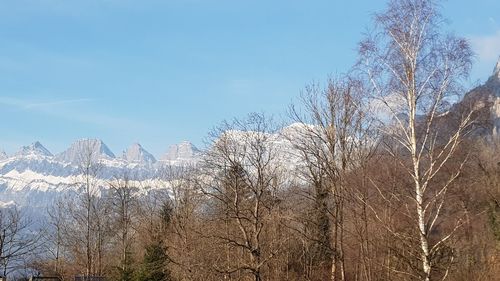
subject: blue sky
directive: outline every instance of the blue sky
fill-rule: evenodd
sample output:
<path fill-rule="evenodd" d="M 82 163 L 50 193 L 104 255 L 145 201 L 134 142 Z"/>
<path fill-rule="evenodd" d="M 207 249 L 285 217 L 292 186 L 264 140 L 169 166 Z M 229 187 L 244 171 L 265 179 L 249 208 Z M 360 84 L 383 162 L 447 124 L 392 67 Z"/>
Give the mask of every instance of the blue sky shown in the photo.
<path fill-rule="evenodd" d="M 356 57 L 356 45 L 371 22 L 370 13 L 384 9 L 385 1 L 373 0 L 328 1 L 270 0 L 66 0 L 0 0 L 0 140 L 0 148 L 10 153 L 38 139 L 53 153 L 59 153 L 77 139 L 88 137 L 101 138 L 117 155 L 133 142 L 138 142 L 158 157 L 171 144 L 188 139 L 200 147 L 208 131 L 221 121 L 256 111 L 283 116 L 288 105 L 296 99 L 304 85 L 312 81 L 323 81 L 331 74 L 341 73 L 349 69 Z M 470 85 L 489 76 L 500 53 L 500 0 L 451 0 L 443 3 L 443 14 L 450 20 L 448 28 L 457 34 L 469 38 L 477 54 Z"/>

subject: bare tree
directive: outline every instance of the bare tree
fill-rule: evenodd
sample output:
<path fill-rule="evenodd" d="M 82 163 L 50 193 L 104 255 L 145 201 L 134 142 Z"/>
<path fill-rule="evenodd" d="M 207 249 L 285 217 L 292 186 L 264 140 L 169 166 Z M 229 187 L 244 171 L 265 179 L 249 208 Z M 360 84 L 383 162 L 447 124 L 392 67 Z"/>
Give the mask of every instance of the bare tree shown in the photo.
<path fill-rule="evenodd" d="M 84 221 L 83 221 L 85 228 L 85 244 L 86 266 L 86 275 L 89 276 L 94 274 L 95 270 L 95 263 L 93 249 L 94 238 L 92 230 L 93 218 L 92 213 L 99 186 L 98 176 L 101 169 L 101 165 L 98 158 L 99 157 L 96 143 L 86 140 L 79 149 L 78 160 L 78 167 L 80 171 L 81 179 L 80 184 L 82 188 L 82 194 L 83 207 L 85 214 Z"/>
<path fill-rule="evenodd" d="M 437 229 L 440 224 L 440 218 L 446 205 L 447 194 L 453 182 L 459 175 L 463 165 L 459 165 L 453 172 L 444 173 L 444 168 L 453 158 L 464 135 L 468 133 L 473 118 L 470 110 L 455 110 L 455 115 L 446 111 L 448 105 L 461 90 L 460 81 L 467 76 L 471 67 L 472 52 L 466 40 L 445 34 L 441 30 L 443 21 L 438 11 L 439 1 L 429 0 L 391 0 L 386 11 L 375 16 L 375 30 L 360 45 L 360 69 L 365 72 L 367 79 L 372 86 L 376 104 L 382 108 L 386 123 L 391 120 L 391 126 L 381 127 L 388 140 L 387 152 L 401 159 L 400 163 L 410 177 L 413 191 L 407 193 L 414 212 L 407 213 L 413 217 L 419 247 L 416 256 L 420 263 L 419 271 L 407 270 L 405 274 L 426 281 L 436 278 L 432 271 L 438 268 L 437 259 L 447 243 L 461 224 L 461 220 L 457 220 L 451 230 L 445 233 Z M 453 130 L 444 130 L 443 122 L 455 125 Z M 446 268 L 440 277 L 445 280 L 448 272 Z M 447 174 L 447 180 L 436 180 Z"/>
<path fill-rule="evenodd" d="M 167 231 L 167 237 L 166 242 L 173 275 L 180 280 L 198 280 L 206 277 L 204 268 L 200 267 L 200 258 L 202 251 L 199 247 L 204 239 L 200 239 L 200 221 L 202 209 L 203 195 L 196 187 L 197 175 L 196 176 L 197 169 L 193 166 L 189 165 L 187 166 L 176 167 L 168 166 L 162 167 L 160 177 L 168 189 L 171 193 L 171 199 L 172 215 L 170 225 Z"/>
<path fill-rule="evenodd" d="M 0 260 L 1 272 L 3 276 L 7 276 L 15 270 L 23 267 L 29 259 L 37 255 L 36 250 L 41 247 L 41 242 L 42 233 L 35 230 L 33 221 L 24 216 L 21 211 L 14 206 L 0 207 Z"/>
<path fill-rule="evenodd" d="M 122 177 L 117 177 L 109 183 L 110 189 L 111 212 L 114 222 L 113 227 L 118 230 L 116 233 L 118 237 L 120 253 L 120 276 L 121 280 L 131 280 L 133 271 L 131 267 L 132 263 L 131 259 L 132 255 L 132 245 L 135 234 L 134 220 L 137 216 L 137 189 L 134 185 L 128 174 L 125 173 Z"/>
<path fill-rule="evenodd" d="M 49 218 L 49 229 L 47 239 L 49 243 L 47 243 L 47 252 L 51 253 L 53 257 L 53 267 L 52 269 L 55 274 L 59 276 L 62 274 L 61 269 L 61 263 L 63 238 L 64 228 L 67 222 L 67 216 L 66 205 L 63 198 L 57 198 L 49 208 L 47 211 Z"/>
<path fill-rule="evenodd" d="M 215 228 L 212 238 L 223 243 L 226 249 L 219 253 L 218 259 L 226 261 L 214 266 L 214 270 L 222 274 L 225 279 L 230 279 L 233 273 L 244 274 L 251 274 L 256 281 L 263 280 L 263 269 L 277 254 L 281 247 L 280 241 L 265 240 L 264 235 L 269 232 L 272 225 L 279 225 L 279 219 L 273 222 L 269 221 L 273 213 L 277 211 L 279 204 L 278 192 L 281 185 L 279 158 L 278 151 L 271 144 L 272 134 L 274 130 L 270 122 L 261 114 L 252 114 L 245 120 L 241 121 L 237 120 L 232 123 L 226 123 L 212 132 L 211 137 L 210 148 L 204 160 L 203 167 L 204 172 L 202 178 L 208 182 L 200 184 L 202 192 L 208 196 L 213 202 L 213 211 L 217 213 L 218 220 L 223 227 Z"/>
<path fill-rule="evenodd" d="M 171 276 L 169 264 L 170 263 L 169 252 L 166 242 L 170 239 L 168 230 L 171 225 L 173 213 L 172 201 L 170 197 L 169 190 L 165 188 L 162 178 L 157 181 L 153 181 L 150 185 L 140 187 L 142 195 L 139 199 L 139 207 L 138 209 L 140 222 L 138 225 L 138 233 L 136 241 L 141 249 L 142 261 L 139 266 L 140 267 L 137 276 L 138 280 L 170 280 Z"/>
<path fill-rule="evenodd" d="M 79 174 L 76 177 L 74 186 L 77 188 L 76 192 L 66 200 L 66 207 L 69 217 L 64 228 L 64 245 L 73 254 L 75 262 L 79 263 L 84 269 L 84 275 L 89 276 L 98 275 L 102 274 L 103 264 L 103 257 L 105 241 L 108 237 L 109 231 L 109 225 L 107 221 L 109 214 L 109 208 L 105 198 L 102 198 L 101 189 L 105 184 L 101 178 L 102 165 L 100 162 L 99 143 L 93 140 L 88 139 L 79 142 L 76 162 Z"/>
<path fill-rule="evenodd" d="M 302 175 L 314 188 L 313 196 L 316 205 L 317 219 L 317 224 L 320 230 L 318 240 L 323 249 L 329 249 L 324 253 L 329 253 L 331 262 L 330 275 L 331 280 L 346 280 L 344 241 L 346 212 L 346 201 L 350 200 L 353 190 L 348 190 L 347 181 L 347 176 L 360 166 L 371 154 L 373 143 L 373 136 L 371 136 L 371 124 L 361 82 L 348 76 L 336 80 L 330 79 L 325 90 L 316 85 L 310 85 L 302 96 L 303 112 L 295 107 L 291 106 L 290 113 L 293 120 L 297 123 L 292 131 L 287 136 L 298 153 L 298 157 L 304 164 Z"/>

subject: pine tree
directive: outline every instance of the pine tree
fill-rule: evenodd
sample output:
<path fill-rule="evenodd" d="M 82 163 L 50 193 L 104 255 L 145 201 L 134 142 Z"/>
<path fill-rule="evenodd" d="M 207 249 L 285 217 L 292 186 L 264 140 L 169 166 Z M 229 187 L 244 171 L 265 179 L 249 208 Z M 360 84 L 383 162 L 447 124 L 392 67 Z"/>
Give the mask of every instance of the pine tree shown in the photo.
<path fill-rule="evenodd" d="M 170 273 L 167 269 L 168 259 L 165 248 L 162 242 L 157 240 L 153 242 L 153 243 L 146 247 L 146 251 L 144 256 L 143 265 L 138 277 L 138 281 L 167 281 L 172 280 Z"/>
<path fill-rule="evenodd" d="M 147 246 L 142 265 L 142 268 L 139 273 L 137 280 L 140 281 L 168 281 L 173 280 L 167 266 L 168 266 L 169 259 L 166 246 L 164 244 L 164 236 L 171 221 L 172 213 L 173 211 L 171 203 L 168 201 L 163 204 L 159 214 L 160 220 L 158 226 L 157 233 L 154 234 L 152 238 L 152 242 Z"/>

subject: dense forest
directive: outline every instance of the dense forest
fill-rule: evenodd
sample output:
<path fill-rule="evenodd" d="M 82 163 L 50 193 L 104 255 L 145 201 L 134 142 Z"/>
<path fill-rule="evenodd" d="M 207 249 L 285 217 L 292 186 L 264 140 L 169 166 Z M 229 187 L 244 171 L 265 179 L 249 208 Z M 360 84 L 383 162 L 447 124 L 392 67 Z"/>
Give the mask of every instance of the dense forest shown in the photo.
<path fill-rule="evenodd" d="M 116 175 L 114 179 L 105 181 L 99 178 L 100 165 L 91 148 L 80 155 L 80 176 L 74 180 L 78 191 L 69 196 L 58 198 L 47 211 L 48 222 L 39 230 L 33 231 L 34 222 L 16 208 L 0 208 L 0 274 L 19 278 L 30 275 L 51 276 L 68 281 L 80 276 L 85 280 L 159 281 L 166 280 L 362 280 L 498 280 L 500 273 L 500 140 L 493 130 L 486 93 L 465 95 L 465 85 L 475 57 L 467 40 L 445 32 L 445 21 L 439 13 L 439 3 L 432 0 L 390 0 L 385 11 L 374 15 L 372 29 L 360 43 L 357 63 L 345 74 L 336 76 L 323 83 L 310 84 L 303 89 L 299 101 L 288 107 L 288 123 L 294 123 L 286 133 L 267 115 L 260 113 L 222 123 L 209 133 L 203 157 L 196 165 L 183 167 L 164 167 L 157 179 L 146 184 L 135 179 L 133 174 Z M 285 147 L 275 140 L 277 133 L 290 145 Z"/>

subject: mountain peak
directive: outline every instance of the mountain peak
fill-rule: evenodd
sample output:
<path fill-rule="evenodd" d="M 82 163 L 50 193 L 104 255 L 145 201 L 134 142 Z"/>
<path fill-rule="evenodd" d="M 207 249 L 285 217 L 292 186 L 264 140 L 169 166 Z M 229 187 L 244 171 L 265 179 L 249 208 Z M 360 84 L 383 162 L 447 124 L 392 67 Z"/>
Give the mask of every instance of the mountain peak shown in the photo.
<path fill-rule="evenodd" d="M 500 55 L 499 57 L 494 70 L 493 72 L 493 76 L 497 78 L 498 79 L 500 79 Z"/>
<path fill-rule="evenodd" d="M 138 143 L 133 143 L 127 150 L 123 152 L 123 154 L 122 158 L 130 162 L 151 163 L 157 162 L 156 161 L 156 160 L 152 154 L 151 154 L 147 151 Z"/>
<path fill-rule="evenodd" d="M 24 146 L 14 155 L 19 156 L 27 156 L 31 155 L 46 156 L 53 156 L 51 152 L 44 147 L 39 141 L 35 141 L 35 142 L 28 146 Z"/>
<path fill-rule="evenodd" d="M 499 97 L 500 97 L 500 56 L 497 62 L 492 75 L 486 82 L 484 85 L 486 87 L 482 87 L 484 88 L 491 92 L 494 96 Z"/>
<path fill-rule="evenodd" d="M 5 152 L 6 151 L 0 150 L 0 160 L 3 160 L 9 157 L 8 156 Z"/>
<path fill-rule="evenodd" d="M 65 151 L 57 155 L 57 159 L 65 162 L 72 163 L 77 163 L 81 157 L 82 153 L 89 154 L 94 158 L 99 159 L 105 158 L 106 159 L 112 159 L 116 158 L 113 153 L 102 140 L 98 139 L 80 139 L 75 142 Z"/>
<path fill-rule="evenodd" d="M 200 154 L 200 150 L 194 146 L 191 142 L 187 141 L 184 141 L 180 143 L 175 145 L 171 145 L 161 159 L 161 160 L 166 161 L 178 161 L 178 160 L 182 161 L 186 160 L 189 161 L 195 158 L 196 158 L 196 156 Z"/>
<path fill-rule="evenodd" d="M 139 143 L 135 142 L 137 143 L 133 143 L 129 148 L 141 149 L 143 147 L 139 144 L 141 143 Z"/>

